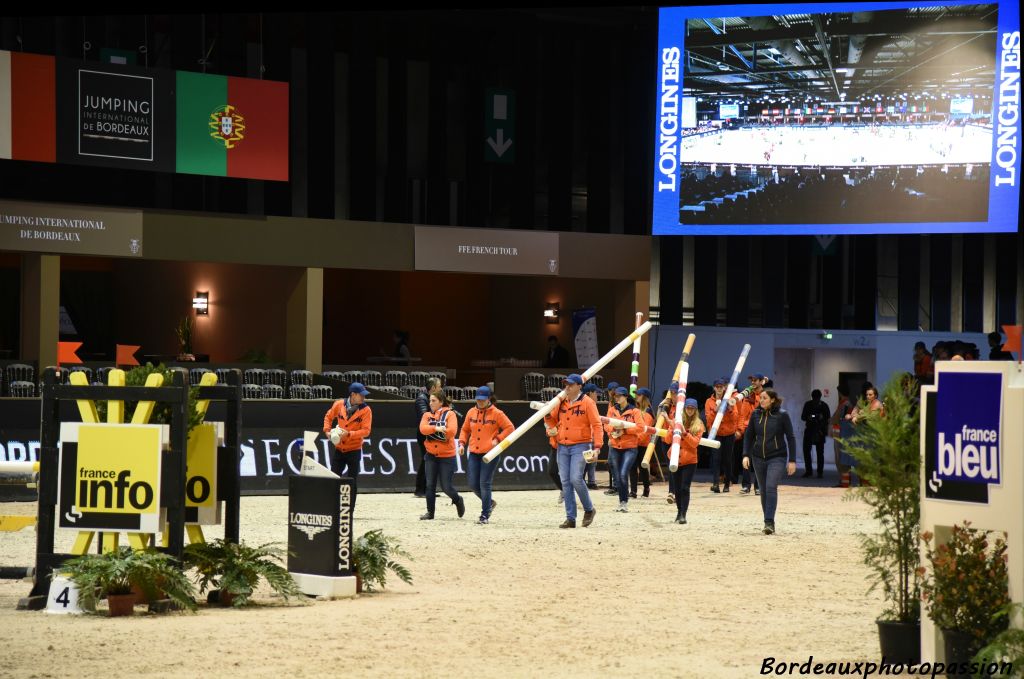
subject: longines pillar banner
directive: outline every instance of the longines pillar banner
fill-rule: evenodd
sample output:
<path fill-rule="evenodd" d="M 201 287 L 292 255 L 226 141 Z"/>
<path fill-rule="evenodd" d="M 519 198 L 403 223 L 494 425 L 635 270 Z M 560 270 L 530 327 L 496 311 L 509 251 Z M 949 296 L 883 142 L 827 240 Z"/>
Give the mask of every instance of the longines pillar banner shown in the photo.
<path fill-rule="evenodd" d="M 19 203 L 0 201 L 0 250 L 126 257 L 141 257 L 143 253 L 143 226 L 142 213 L 138 211 L 80 206 Z"/>
<path fill-rule="evenodd" d="M 18 160 L 286 181 L 288 177 L 288 83 L 122 65 L 94 63 L 48 56 L 0 51 L 0 158 Z"/>
<path fill-rule="evenodd" d="M 519 231 L 492 229 L 475 229 L 415 226 L 415 270 L 425 270 L 492 274 L 559 275 L 559 237 L 557 233 Z"/>
<path fill-rule="evenodd" d="M 577 357 L 577 364 L 580 371 L 586 370 L 598 360 L 599 356 L 597 341 L 596 322 L 596 309 L 592 308 L 574 309 L 572 318 L 575 350 Z"/>

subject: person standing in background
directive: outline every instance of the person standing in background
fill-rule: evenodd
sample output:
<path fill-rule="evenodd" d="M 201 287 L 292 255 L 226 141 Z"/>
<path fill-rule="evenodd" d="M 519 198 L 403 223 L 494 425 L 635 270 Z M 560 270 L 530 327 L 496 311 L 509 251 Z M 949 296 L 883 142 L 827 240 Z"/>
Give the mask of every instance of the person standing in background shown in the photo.
<path fill-rule="evenodd" d="M 544 368 L 554 369 L 561 368 L 569 368 L 569 352 L 559 344 L 558 338 L 554 335 L 548 336 L 548 347 L 543 365 Z"/>
<path fill-rule="evenodd" d="M 420 517 L 421 520 L 433 520 L 435 512 L 436 489 L 439 479 L 444 493 L 450 497 L 460 519 L 465 513 L 465 501 L 455 489 L 453 481 L 456 466 L 455 459 L 457 453 L 456 442 L 456 434 L 458 430 L 457 417 L 447 396 L 441 392 L 433 394 L 429 397 L 429 411 L 423 415 L 419 429 L 426 438 L 427 452 L 424 463 L 426 470 L 426 500 L 427 512 Z"/>
<path fill-rule="evenodd" d="M 597 490 L 598 486 L 596 480 L 596 475 L 597 459 L 592 462 L 587 463 L 585 471 L 588 490 Z M 588 382 L 583 385 L 582 392 L 585 397 L 591 399 L 597 406 L 597 398 L 601 388 L 592 382 Z"/>
<path fill-rule="evenodd" d="M 928 352 L 925 343 L 918 341 L 914 346 L 913 361 L 914 359 L 914 374 L 920 384 L 931 384 L 933 380 L 934 376 L 933 355 Z"/>
<path fill-rule="evenodd" d="M 848 482 L 844 481 L 844 477 L 850 473 L 854 458 L 845 451 L 844 439 L 848 440 L 853 434 L 853 424 L 846 416 L 850 414 L 854 407 L 849 398 L 848 388 L 841 384 L 837 388 L 839 399 L 835 413 L 831 417 L 832 432 L 836 466 L 840 476 L 840 480 L 835 487 L 848 487 Z"/>
<path fill-rule="evenodd" d="M 818 469 L 816 478 L 823 478 L 824 454 L 824 448 L 830 416 L 828 405 L 821 401 L 822 392 L 815 388 L 811 394 L 811 400 L 804 403 L 801 418 L 805 425 L 803 436 L 803 455 L 805 463 L 804 479 L 813 476 L 811 452 L 812 446 L 816 448 Z"/>
<path fill-rule="evenodd" d="M 630 473 L 637 456 L 638 436 L 635 430 L 609 424 L 604 429 L 609 435 L 609 446 L 617 451 L 614 471 L 619 499 L 619 512 L 628 512 Z M 609 409 L 607 417 L 640 425 L 644 423 L 641 413 L 632 400 L 626 387 L 618 387 L 615 393 L 615 400 Z"/>
<path fill-rule="evenodd" d="M 427 379 L 427 386 L 420 390 L 415 399 L 414 406 L 416 413 L 416 433 L 418 446 L 420 450 L 419 466 L 417 471 L 414 496 L 420 498 L 425 497 L 426 482 L 424 461 L 427 450 L 425 446 L 425 436 L 419 431 L 419 425 L 425 413 L 429 412 L 429 396 L 443 392 L 441 380 L 435 377 Z"/>
<path fill-rule="evenodd" d="M 332 467 L 340 476 L 344 467 L 346 475 L 352 479 L 352 511 L 354 515 L 363 441 L 372 432 L 372 412 L 365 400 L 369 393 L 362 383 L 354 382 L 349 385 L 349 398 L 335 401 L 324 417 L 323 430 L 329 437 L 335 449 L 332 453 Z"/>
<path fill-rule="evenodd" d="M 997 330 L 988 334 L 988 342 L 990 347 L 989 360 L 1013 360 L 1012 354 L 1002 349 L 1003 342 L 1001 333 Z"/>
<path fill-rule="evenodd" d="M 638 481 L 643 483 L 643 497 L 650 497 L 650 469 L 641 468 L 642 457 L 652 437 L 650 432 L 638 435 L 638 444 L 637 455 L 630 476 L 630 498 L 637 498 Z M 653 427 L 655 422 L 651 408 L 652 393 L 646 388 L 637 388 L 636 393 L 636 407 L 640 412 L 644 425 Z"/>
<path fill-rule="evenodd" d="M 713 480 L 710 490 L 715 493 L 724 492 L 729 493 L 733 474 L 732 464 L 734 454 L 733 450 L 737 426 L 737 406 L 728 405 L 724 414 L 715 438 L 720 444 L 720 448 L 712 448 L 712 460 L 711 469 Z M 705 411 L 706 427 L 713 425 L 728 384 L 728 378 L 720 377 L 713 382 L 714 394 L 705 401 Z M 719 477 L 720 473 L 724 479 L 723 487 L 719 487 Z"/>

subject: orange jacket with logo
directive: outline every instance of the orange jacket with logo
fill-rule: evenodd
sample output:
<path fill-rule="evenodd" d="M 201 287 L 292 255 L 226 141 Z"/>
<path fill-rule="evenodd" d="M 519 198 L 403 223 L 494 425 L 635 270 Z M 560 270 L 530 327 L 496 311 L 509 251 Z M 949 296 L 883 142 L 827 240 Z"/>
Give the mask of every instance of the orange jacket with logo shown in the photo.
<path fill-rule="evenodd" d="M 476 407 L 471 408 L 462 425 L 459 439 L 470 453 L 482 455 L 488 452 L 501 441 L 514 431 L 514 425 L 504 412 L 492 404 L 483 409 Z"/>
<path fill-rule="evenodd" d="M 568 446 L 584 443 L 592 443 L 594 448 L 600 448 L 603 444 L 604 435 L 596 403 L 592 399 L 581 396 L 571 403 L 563 399 L 559 404 L 545 419 L 545 424 L 549 427 L 557 427 L 558 431 L 556 437 L 559 444 Z"/>
<path fill-rule="evenodd" d="M 609 435 L 609 444 L 613 449 L 622 450 L 639 447 L 639 438 L 635 429 L 626 428 L 621 430 L 621 435 L 617 438 L 611 436 L 617 429 L 614 425 L 608 424 L 603 428 Z M 643 426 L 644 421 L 640 410 L 632 405 L 628 405 L 621 412 L 616 405 L 610 405 L 607 417 L 635 423 Z"/>
<path fill-rule="evenodd" d="M 332 429 L 332 421 L 337 417 L 337 426 L 348 431 L 348 436 L 342 439 L 335 447 L 342 452 L 350 452 L 362 449 L 363 439 L 370 435 L 372 427 L 372 412 L 369 406 L 365 403 L 358 405 L 352 415 L 350 419 L 347 414 L 347 399 L 341 399 L 334 402 L 325 416 L 323 430 L 326 435 Z"/>
<path fill-rule="evenodd" d="M 752 414 L 759 404 L 758 400 L 761 396 L 752 392 L 745 397 L 742 397 L 742 391 L 733 395 L 737 398 L 736 434 L 742 438 L 747 428 Z"/>
<path fill-rule="evenodd" d="M 680 467 L 697 464 L 698 460 L 698 453 L 697 453 L 700 437 L 693 434 L 686 430 L 683 434 L 680 444 L 679 459 L 678 463 Z"/>
<path fill-rule="evenodd" d="M 426 438 L 424 442 L 427 452 L 439 458 L 448 458 L 456 456 L 455 444 L 457 427 L 457 417 L 454 411 L 449 408 L 443 407 L 434 412 L 425 412 L 421 419 L 419 430 Z M 443 422 L 447 430 L 443 433 L 438 432 L 438 427 Z"/>
<path fill-rule="evenodd" d="M 737 427 L 737 407 L 727 407 L 717 434 L 718 437 L 732 436 L 736 433 Z M 705 416 L 709 431 L 717 416 L 718 408 L 715 396 L 710 396 L 705 403 Z"/>

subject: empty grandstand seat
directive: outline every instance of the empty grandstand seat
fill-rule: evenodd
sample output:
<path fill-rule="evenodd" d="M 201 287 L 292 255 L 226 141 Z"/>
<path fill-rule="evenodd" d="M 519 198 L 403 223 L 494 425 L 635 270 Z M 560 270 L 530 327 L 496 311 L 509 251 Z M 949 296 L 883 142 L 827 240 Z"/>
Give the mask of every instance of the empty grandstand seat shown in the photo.
<path fill-rule="evenodd" d="M 231 369 L 225 368 L 219 368 L 215 370 L 218 377 L 218 384 L 228 384 L 228 377 L 230 373 Z"/>
<path fill-rule="evenodd" d="M 252 384 L 242 384 L 243 395 L 243 399 L 263 399 L 263 394 L 262 389 L 260 385 Z"/>
<path fill-rule="evenodd" d="M 203 375 L 210 372 L 210 370 L 206 368 L 189 368 L 189 380 L 191 385 L 197 385 L 201 382 Z M 217 382 L 220 382 L 219 378 Z"/>
<path fill-rule="evenodd" d="M 284 390 L 288 384 L 288 376 L 287 371 L 277 368 L 267 369 L 265 373 L 265 379 L 264 384 L 272 384 L 280 386 Z"/>
<path fill-rule="evenodd" d="M 400 386 L 399 392 L 402 397 L 414 400 L 421 391 L 422 387 L 411 384 Z"/>
<path fill-rule="evenodd" d="M 313 385 L 312 388 L 313 398 L 318 399 L 333 399 L 333 391 L 331 385 L 324 385 Z"/>
<path fill-rule="evenodd" d="M 551 387 L 546 387 L 541 390 L 540 395 L 540 400 L 547 402 L 557 396 L 562 390 L 561 388 Z"/>
<path fill-rule="evenodd" d="M 392 386 L 398 388 L 408 383 L 408 377 L 406 372 L 402 371 L 387 371 L 385 374 L 385 380 L 384 381 L 385 385 Z"/>
<path fill-rule="evenodd" d="M 413 371 L 408 373 L 407 381 L 406 383 L 421 387 L 425 387 L 430 376 L 427 372 L 421 371 Z"/>
<path fill-rule="evenodd" d="M 394 386 L 386 385 L 381 385 L 373 387 L 375 390 L 386 393 L 395 395 L 399 395 L 399 388 Z"/>
<path fill-rule="evenodd" d="M 290 375 L 291 383 L 294 385 L 312 385 L 313 376 L 311 371 L 305 370 L 293 370 Z"/>
<path fill-rule="evenodd" d="M 265 399 L 284 399 L 284 389 L 282 386 L 275 384 L 261 384 L 262 396 Z"/>
<path fill-rule="evenodd" d="M 251 368 L 245 370 L 243 374 L 243 384 L 254 384 L 260 386 L 266 383 L 266 370 L 258 368 Z"/>
<path fill-rule="evenodd" d="M 544 374 L 534 372 L 524 373 L 522 380 L 522 389 L 523 397 L 529 400 L 537 399 L 540 395 L 540 391 L 544 388 L 546 379 Z"/>
<path fill-rule="evenodd" d="M 337 371 L 327 371 L 322 373 L 322 376 L 325 378 L 344 382 L 345 380 L 342 373 Z"/>
<path fill-rule="evenodd" d="M 310 385 L 302 384 L 292 384 L 289 390 L 289 397 L 292 399 L 300 399 L 307 400 L 313 398 L 313 390 Z"/>
<path fill-rule="evenodd" d="M 10 395 L 13 397 L 35 397 L 35 383 L 28 381 L 19 381 L 11 381 L 9 385 Z"/>
<path fill-rule="evenodd" d="M 377 387 L 384 384 L 382 373 L 380 371 L 371 370 L 363 372 L 363 381 L 364 385 L 373 386 Z"/>
<path fill-rule="evenodd" d="M 605 381 L 603 375 L 598 374 L 591 377 L 589 381 L 595 384 L 603 389 L 605 385 Z"/>
<path fill-rule="evenodd" d="M 567 376 L 564 374 L 559 374 L 551 374 L 546 377 L 545 385 L 548 387 L 556 387 L 561 389 L 563 382 Z"/>
<path fill-rule="evenodd" d="M 12 364 L 7 367 L 7 384 L 13 386 L 15 382 L 36 382 L 36 369 L 31 366 L 23 364 Z"/>
<path fill-rule="evenodd" d="M 342 373 L 342 381 L 350 383 L 353 382 L 363 382 L 364 375 L 363 371 L 351 370 Z"/>
<path fill-rule="evenodd" d="M 435 378 L 439 379 L 442 386 L 447 385 L 447 377 L 446 373 L 438 371 L 427 372 L 428 378 Z"/>
<path fill-rule="evenodd" d="M 466 390 L 461 387 L 455 386 L 444 386 L 443 389 L 448 398 L 453 401 L 466 400 L 469 398 L 466 394 Z"/>
<path fill-rule="evenodd" d="M 93 373 L 92 369 L 84 366 L 73 366 L 68 369 L 68 374 L 78 372 L 85 374 L 87 383 L 91 384 L 93 380 Z"/>

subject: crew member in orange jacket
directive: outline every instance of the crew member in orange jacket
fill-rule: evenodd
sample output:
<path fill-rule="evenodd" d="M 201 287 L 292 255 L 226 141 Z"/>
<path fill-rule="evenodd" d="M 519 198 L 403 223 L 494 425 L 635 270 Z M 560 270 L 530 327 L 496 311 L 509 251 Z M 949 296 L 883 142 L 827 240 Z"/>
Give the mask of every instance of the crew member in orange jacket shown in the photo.
<path fill-rule="evenodd" d="M 734 470 L 742 469 L 741 476 L 741 493 L 749 494 L 752 482 L 756 495 L 760 493 L 756 476 L 749 469 L 743 468 L 736 456 L 742 457 L 743 444 L 735 445 L 735 441 L 742 441 L 754 410 L 759 406 L 760 395 L 767 380 L 767 376 L 759 372 L 749 376 L 750 385 L 742 391 L 735 393 L 731 399 L 737 407 L 736 431 L 734 445 Z"/>
<path fill-rule="evenodd" d="M 354 381 L 349 387 L 349 398 L 335 401 L 324 417 L 323 432 L 328 435 L 335 448 L 332 457 L 332 466 L 340 475 L 344 466 L 346 475 L 352 479 L 352 512 L 355 508 L 362 447 L 364 439 L 370 435 L 372 427 L 372 410 L 364 401 L 369 394 L 364 385 Z"/>
<path fill-rule="evenodd" d="M 698 414 L 698 403 L 696 399 L 688 398 L 684 401 L 683 424 L 683 433 L 680 445 L 678 467 L 676 471 L 672 473 L 675 479 L 674 483 L 677 512 L 676 523 L 681 524 L 687 524 L 686 516 L 690 499 L 690 488 L 698 460 L 697 448 L 700 440 L 704 433 L 705 428 Z"/>
<path fill-rule="evenodd" d="M 629 475 L 637 455 L 638 435 L 635 429 L 607 424 L 605 429 L 609 436 L 610 449 L 615 450 L 616 456 L 609 455 L 610 460 L 615 459 L 615 480 L 619 498 L 619 512 L 628 512 L 629 486 Z M 614 394 L 614 402 L 610 405 L 607 417 L 640 425 L 644 424 L 642 414 L 630 397 L 627 387 L 618 387 Z"/>
<path fill-rule="evenodd" d="M 558 444 L 558 464 L 563 488 L 566 519 L 559 528 L 576 528 L 576 507 L 575 494 L 579 495 L 584 508 L 583 527 L 589 526 L 597 513 L 583 479 L 583 475 L 586 462 L 583 456 L 586 451 L 600 448 L 603 441 L 603 432 L 596 404 L 593 400 L 582 396 L 583 378 L 578 374 L 570 374 L 563 382 L 566 396 L 545 419 L 547 435 L 556 437 Z"/>
<path fill-rule="evenodd" d="M 427 453 L 424 462 L 426 469 L 426 496 L 427 512 L 420 517 L 421 520 L 434 520 L 437 482 L 440 477 L 443 492 L 451 499 L 456 508 L 458 517 L 462 517 L 465 512 L 465 501 L 454 488 L 454 476 L 456 465 L 456 433 L 458 429 L 457 416 L 447 395 L 443 391 L 429 395 L 429 411 L 422 416 L 419 431 L 426 437 L 425 442 Z"/>
<path fill-rule="evenodd" d="M 650 470 L 641 468 L 642 456 L 652 437 L 652 433 L 638 434 L 638 451 L 630 475 L 630 498 L 637 498 L 638 481 L 642 481 L 644 488 L 642 497 L 649 497 L 650 491 Z M 636 407 L 641 413 L 645 425 L 653 427 L 655 423 L 654 417 L 651 411 L 651 405 L 652 393 L 646 388 L 637 388 L 636 393 Z"/>
<path fill-rule="evenodd" d="M 478 520 L 478 524 L 488 524 L 490 516 L 497 504 L 492 497 L 493 476 L 497 466 L 497 460 L 488 463 L 483 460 L 483 456 L 514 431 L 514 426 L 505 413 L 494 405 L 491 400 L 492 394 L 488 385 L 477 388 L 475 396 L 476 406 L 467 413 L 460 432 L 459 443 L 469 451 L 467 462 L 470 489 L 482 500 L 482 511 Z"/>
<path fill-rule="evenodd" d="M 730 492 L 732 476 L 733 451 L 737 426 L 737 407 L 727 404 L 727 408 L 724 414 L 715 438 L 720 444 L 720 448 L 712 450 L 712 462 L 711 469 L 713 477 L 713 482 L 710 490 L 715 493 L 724 492 Z M 706 400 L 705 405 L 706 426 L 710 428 L 715 420 L 722 400 L 728 385 L 728 378 L 720 377 L 713 382 L 714 394 Z M 720 488 L 719 479 L 720 473 L 724 479 L 724 486 Z"/>

